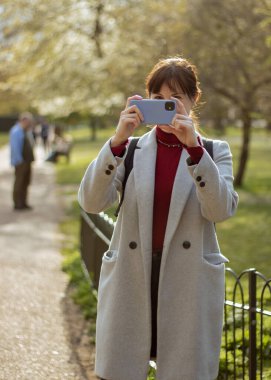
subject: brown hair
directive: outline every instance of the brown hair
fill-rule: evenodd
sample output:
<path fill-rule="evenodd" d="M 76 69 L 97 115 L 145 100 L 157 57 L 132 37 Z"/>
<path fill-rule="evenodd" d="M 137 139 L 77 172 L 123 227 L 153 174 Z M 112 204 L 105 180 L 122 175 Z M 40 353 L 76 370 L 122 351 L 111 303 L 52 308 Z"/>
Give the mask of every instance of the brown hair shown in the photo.
<path fill-rule="evenodd" d="M 163 84 L 167 84 L 170 89 L 177 92 L 181 89 L 192 100 L 199 100 L 201 93 L 199 86 L 199 81 L 197 75 L 196 67 L 187 60 L 179 57 L 173 57 L 175 58 L 162 59 L 156 64 L 148 75 L 146 79 L 146 92 L 148 97 L 150 97 L 151 93 L 158 93 L 160 90 Z"/>

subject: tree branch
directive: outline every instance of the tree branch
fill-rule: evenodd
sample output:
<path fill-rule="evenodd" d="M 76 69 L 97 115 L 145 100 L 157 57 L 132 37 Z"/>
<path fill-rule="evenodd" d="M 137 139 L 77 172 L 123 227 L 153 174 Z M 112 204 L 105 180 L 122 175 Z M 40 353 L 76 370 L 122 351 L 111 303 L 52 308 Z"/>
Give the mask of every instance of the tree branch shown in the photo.
<path fill-rule="evenodd" d="M 221 87 L 213 83 L 209 82 L 208 85 L 211 88 L 216 92 L 221 95 L 230 100 L 236 104 L 240 106 L 241 106 L 241 102 L 239 97 L 235 95 L 228 91 L 225 87 Z"/>

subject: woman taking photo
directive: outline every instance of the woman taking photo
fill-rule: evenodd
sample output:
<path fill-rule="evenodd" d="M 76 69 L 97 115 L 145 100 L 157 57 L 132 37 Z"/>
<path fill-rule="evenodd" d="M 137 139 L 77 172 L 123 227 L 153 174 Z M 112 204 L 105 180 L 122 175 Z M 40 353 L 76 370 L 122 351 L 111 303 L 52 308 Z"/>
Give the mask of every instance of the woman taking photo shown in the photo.
<path fill-rule="evenodd" d="M 98 295 L 98 306 L 96 338 L 96 374 L 103 380 L 146 380 L 150 358 L 157 361 L 157 380 L 215 380 L 218 373 L 219 357 L 223 319 L 224 289 L 224 263 L 229 261 L 221 254 L 216 235 L 214 223 L 220 222 L 233 215 L 237 207 L 238 197 L 233 188 L 232 157 L 227 142 L 213 140 L 213 158 L 206 150 L 193 120 L 192 109 L 199 100 L 201 93 L 195 67 L 183 58 L 170 58 L 159 61 L 147 77 L 146 84 L 147 96 L 152 99 L 175 100 L 178 111 L 169 125 L 157 125 L 141 137 L 134 152 L 133 165 L 125 187 L 125 194 L 108 251 L 103 256 Z M 129 103 L 133 99 L 143 99 L 136 95 L 128 98 L 125 109 L 121 113 L 115 134 L 103 147 L 97 157 L 88 167 L 79 188 L 79 202 L 83 209 L 91 213 L 99 213 L 112 205 L 121 193 L 125 171 L 124 160 L 134 132 L 143 120 L 143 116 L 138 107 Z"/>

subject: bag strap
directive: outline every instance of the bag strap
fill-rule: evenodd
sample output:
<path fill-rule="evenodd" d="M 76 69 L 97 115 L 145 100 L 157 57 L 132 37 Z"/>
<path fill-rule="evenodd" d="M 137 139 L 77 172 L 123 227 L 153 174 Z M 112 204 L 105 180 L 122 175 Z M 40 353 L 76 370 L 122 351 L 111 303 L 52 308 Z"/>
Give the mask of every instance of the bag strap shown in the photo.
<path fill-rule="evenodd" d="M 213 140 L 204 138 L 202 138 L 203 145 L 204 147 L 207 151 L 212 159 L 213 159 Z"/>
<path fill-rule="evenodd" d="M 124 195 L 126 186 L 127 180 L 131 171 L 133 168 L 133 162 L 134 154 L 136 147 L 137 144 L 139 140 L 139 138 L 133 138 L 129 143 L 128 149 L 124 162 L 125 169 L 125 173 L 122 185 L 122 193 L 120 201 L 118 206 L 116 210 L 114 215 L 117 217 L 119 213 L 120 209 L 124 199 Z"/>
<path fill-rule="evenodd" d="M 131 171 L 133 168 L 133 161 L 135 149 L 136 149 L 139 138 L 135 138 L 130 141 L 128 148 L 128 151 L 124 161 L 125 171 L 125 173 L 122 185 L 122 193 L 120 201 L 114 215 L 117 217 L 124 199 L 124 195 L 127 181 Z M 204 147 L 207 151 L 212 159 L 213 159 L 213 140 L 202 138 L 203 145 Z"/>

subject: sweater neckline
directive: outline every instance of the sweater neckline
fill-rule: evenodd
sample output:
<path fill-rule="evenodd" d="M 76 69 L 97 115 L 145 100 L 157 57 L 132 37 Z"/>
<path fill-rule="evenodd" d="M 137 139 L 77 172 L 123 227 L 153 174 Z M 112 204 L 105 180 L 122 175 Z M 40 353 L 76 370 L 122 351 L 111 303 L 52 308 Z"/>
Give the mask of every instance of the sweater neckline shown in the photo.
<path fill-rule="evenodd" d="M 178 145 L 179 147 L 183 145 L 180 141 L 175 135 L 171 133 L 167 133 L 163 131 L 158 127 L 160 126 L 156 126 L 156 137 L 157 141 L 164 145 L 164 146 L 169 145 Z"/>

